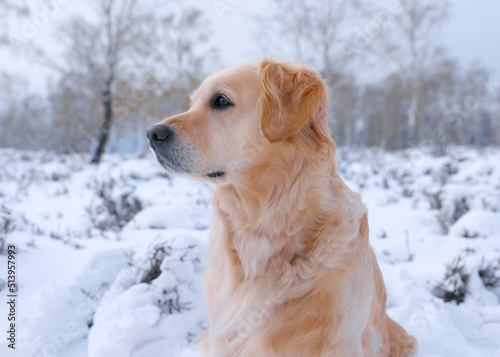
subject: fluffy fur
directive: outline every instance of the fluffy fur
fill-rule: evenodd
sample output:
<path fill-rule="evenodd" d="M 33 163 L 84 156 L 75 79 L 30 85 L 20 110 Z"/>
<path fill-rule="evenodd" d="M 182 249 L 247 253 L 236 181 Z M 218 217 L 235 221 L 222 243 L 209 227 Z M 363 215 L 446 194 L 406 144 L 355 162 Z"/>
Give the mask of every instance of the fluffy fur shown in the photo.
<path fill-rule="evenodd" d="M 368 240 L 367 211 L 358 194 L 352 192 L 337 174 L 334 161 L 335 145 L 327 125 L 327 90 L 324 82 L 316 72 L 304 66 L 267 59 L 260 63 L 245 65 L 217 73 L 207 79 L 193 96 L 190 111 L 159 123 L 173 127 L 179 138 L 168 145 L 189 149 L 191 156 L 181 163 L 190 167 L 189 176 L 215 183 L 213 193 L 214 216 L 211 229 L 205 286 L 211 330 L 200 337 L 205 356 L 277 357 L 372 356 L 413 356 L 416 351 L 416 340 L 386 314 L 386 295 L 382 276 Z M 221 92 L 235 105 L 223 110 L 214 110 L 209 103 L 213 94 Z M 223 176 L 214 178 L 206 175 L 212 171 L 224 172 Z M 158 157 L 161 150 L 152 145 Z"/>

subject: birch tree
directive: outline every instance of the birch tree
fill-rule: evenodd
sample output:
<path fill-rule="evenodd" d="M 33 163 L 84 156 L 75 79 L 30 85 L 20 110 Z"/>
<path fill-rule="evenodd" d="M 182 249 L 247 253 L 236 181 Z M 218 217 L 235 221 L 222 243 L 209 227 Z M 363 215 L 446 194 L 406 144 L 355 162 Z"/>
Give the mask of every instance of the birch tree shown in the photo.
<path fill-rule="evenodd" d="M 388 60 L 397 70 L 400 77 L 408 83 L 409 91 L 409 105 L 407 110 L 408 144 L 415 144 L 420 136 L 419 130 L 423 125 L 422 121 L 425 114 L 425 74 L 439 50 L 439 46 L 436 42 L 440 28 L 448 14 L 450 6 L 448 0 L 397 0 L 397 5 L 391 19 L 387 24 L 388 29 L 375 39 L 379 45 L 381 63 L 388 64 L 382 61 Z"/>
<path fill-rule="evenodd" d="M 117 85 L 127 78 L 133 68 L 141 65 L 150 55 L 148 49 L 153 47 L 155 19 L 155 8 L 141 7 L 138 0 L 95 0 L 93 9 L 95 14 L 91 20 L 82 16 L 74 19 L 62 26 L 59 34 L 65 48 L 64 57 L 66 64 L 61 67 L 62 76 L 71 77 L 71 74 L 77 73 L 81 76 L 88 77 L 90 81 L 97 84 L 102 112 L 102 120 L 98 134 L 97 143 L 91 163 L 99 163 L 108 141 L 112 125 L 115 118 L 114 105 L 117 93 Z"/>

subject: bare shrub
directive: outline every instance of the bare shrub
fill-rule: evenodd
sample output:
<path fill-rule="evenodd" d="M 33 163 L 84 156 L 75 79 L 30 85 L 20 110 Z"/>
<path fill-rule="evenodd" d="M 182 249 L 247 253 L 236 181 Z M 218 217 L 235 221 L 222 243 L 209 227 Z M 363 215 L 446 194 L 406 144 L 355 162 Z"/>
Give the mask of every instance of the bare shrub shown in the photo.
<path fill-rule="evenodd" d="M 171 289 L 167 289 L 163 290 L 164 298 L 158 302 L 162 310 L 166 310 L 170 314 L 176 312 L 180 312 L 192 309 L 192 302 L 182 302 L 177 285 Z"/>
<path fill-rule="evenodd" d="M 149 256 L 150 268 L 141 280 L 142 283 L 150 283 L 160 275 L 162 271 L 161 266 L 164 260 L 175 255 L 177 260 L 183 261 L 186 259 L 191 249 L 195 248 L 195 245 L 190 245 L 182 249 L 174 247 L 173 241 L 168 241 L 155 244 L 150 248 Z"/>
<path fill-rule="evenodd" d="M 165 257 L 171 256 L 174 250 L 174 248 L 167 242 L 157 244 L 153 246 L 149 253 L 150 269 L 146 273 L 141 280 L 141 283 L 146 283 L 150 284 L 153 280 L 159 277 L 161 273 L 161 265 Z"/>
<path fill-rule="evenodd" d="M 442 207 L 442 198 L 441 200 L 442 191 L 440 190 L 436 192 L 430 192 L 424 189 L 423 193 L 424 195 L 427 199 L 429 203 L 432 210 L 440 210 Z"/>
<path fill-rule="evenodd" d="M 485 287 L 492 289 L 500 288 L 500 255 L 495 261 L 486 262 L 484 258 L 481 263 L 478 273 Z"/>
<path fill-rule="evenodd" d="M 474 239 L 479 237 L 479 235 L 478 233 L 474 231 L 470 231 L 467 229 L 463 229 L 461 236 L 465 238 Z"/>
<path fill-rule="evenodd" d="M 440 180 L 441 185 L 447 184 L 450 178 L 450 177 L 458 173 L 458 168 L 455 163 L 448 162 L 441 168 L 437 174 L 438 178 L 439 182 Z"/>
<path fill-rule="evenodd" d="M 470 274 L 465 268 L 465 263 L 461 256 L 454 258 L 451 263 L 445 264 L 446 270 L 442 281 L 438 282 L 433 289 L 432 292 L 435 296 L 442 299 L 446 302 L 456 301 L 457 305 L 464 302 L 466 294 L 468 293 L 468 286 Z"/>
<path fill-rule="evenodd" d="M 137 267 L 143 271 L 143 275 L 140 281 L 142 283 L 152 284 L 161 274 L 165 273 L 170 274 L 168 270 L 168 264 L 163 264 L 167 261 L 178 261 L 183 262 L 194 258 L 189 255 L 196 245 L 192 244 L 182 248 L 175 247 L 173 240 L 156 243 L 149 250 L 148 262 L 145 269 L 139 265 Z M 158 302 L 159 307 L 164 311 L 169 314 L 176 312 L 180 312 L 192 309 L 192 302 L 186 301 L 183 297 L 179 287 L 180 282 L 178 281 L 176 286 L 163 287 L 161 297 Z M 130 264 L 133 266 L 137 264 L 133 260 Z"/>
<path fill-rule="evenodd" d="M 101 231 L 112 231 L 119 232 L 137 213 L 143 209 L 141 201 L 134 195 L 135 191 L 135 186 L 129 184 L 124 182 L 118 183 L 114 178 L 107 181 L 102 181 L 94 180 L 92 188 L 97 198 L 97 202 L 85 208 L 94 227 Z"/>
<path fill-rule="evenodd" d="M 443 231 L 443 233 L 447 234 L 451 226 L 458 221 L 459 217 L 460 218 L 470 210 L 470 208 L 466 197 L 456 197 L 448 204 L 443 204 L 437 216 L 438 221 Z"/>

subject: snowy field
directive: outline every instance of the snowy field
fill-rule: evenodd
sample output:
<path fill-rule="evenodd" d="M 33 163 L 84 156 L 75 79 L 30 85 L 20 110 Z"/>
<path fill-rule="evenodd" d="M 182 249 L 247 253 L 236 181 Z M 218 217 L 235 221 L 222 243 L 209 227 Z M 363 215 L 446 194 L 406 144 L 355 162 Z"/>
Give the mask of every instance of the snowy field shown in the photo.
<path fill-rule="evenodd" d="M 0 356 L 31 357 L 63 356 L 68 357 L 195 357 L 195 346 L 189 342 L 207 327 L 202 284 L 205 262 L 205 251 L 212 211 L 209 185 L 168 176 L 150 155 L 107 155 L 99 167 L 87 165 L 87 157 L 75 155 L 58 155 L 48 152 L 25 152 L 0 149 L 0 238 L 6 238 L 0 258 Z M 447 156 L 435 157 L 426 148 L 394 153 L 371 150 L 340 150 L 337 154 L 338 171 L 350 187 L 361 194 L 369 210 L 370 238 L 383 273 L 388 293 L 388 313 L 419 340 L 420 356 L 500 356 L 500 149 L 479 150 L 459 147 L 451 150 Z M 16 306 L 16 350 L 8 349 L 7 254 L 9 244 L 15 244 L 18 290 Z"/>

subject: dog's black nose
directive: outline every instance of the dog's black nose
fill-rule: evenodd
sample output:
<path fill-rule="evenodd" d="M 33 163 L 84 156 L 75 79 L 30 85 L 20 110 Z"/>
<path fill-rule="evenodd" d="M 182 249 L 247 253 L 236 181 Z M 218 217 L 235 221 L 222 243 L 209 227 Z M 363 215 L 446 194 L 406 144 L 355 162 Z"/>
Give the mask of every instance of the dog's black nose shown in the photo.
<path fill-rule="evenodd" d="M 147 130 L 147 136 L 148 138 L 151 142 L 164 141 L 172 137 L 174 132 L 172 128 L 167 125 L 162 124 L 158 124 L 151 127 Z"/>

